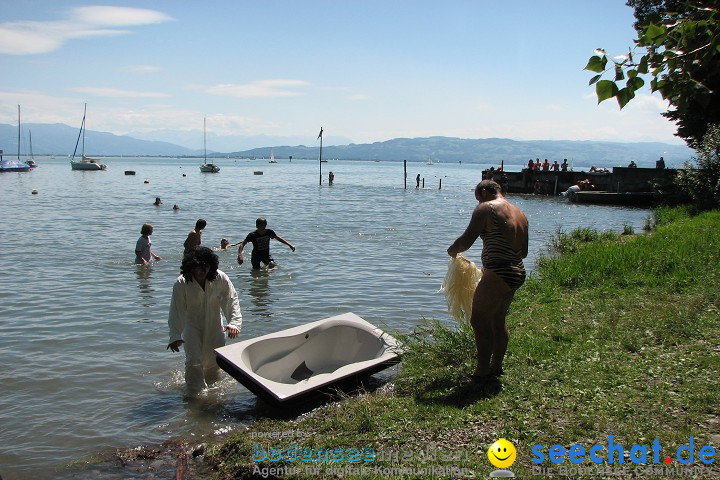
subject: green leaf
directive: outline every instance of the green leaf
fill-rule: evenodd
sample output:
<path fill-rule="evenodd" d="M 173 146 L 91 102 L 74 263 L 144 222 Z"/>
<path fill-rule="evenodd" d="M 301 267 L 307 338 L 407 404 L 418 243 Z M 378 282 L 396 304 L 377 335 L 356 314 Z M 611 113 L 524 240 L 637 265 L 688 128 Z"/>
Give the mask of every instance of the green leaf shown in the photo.
<path fill-rule="evenodd" d="M 652 42 L 662 43 L 660 37 L 664 36 L 667 31 L 666 27 L 661 25 L 657 25 L 653 23 L 649 24 L 645 31 L 645 37 Z"/>
<path fill-rule="evenodd" d="M 644 55 L 642 57 L 637 69 L 638 73 L 643 74 L 647 74 L 649 70 L 648 63 L 648 57 Z"/>
<path fill-rule="evenodd" d="M 615 68 L 615 81 L 619 81 L 624 79 L 625 78 L 624 75 L 621 65 L 616 65 Z"/>
<path fill-rule="evenodd" d="M 628 79 L 626 85 L 628 89 L 632 89 L 634 91 L 638 90 L 644 86 L 644 80 L 640 77 L 635 76 Z"/>
<path fill-rule="evenodd" d="M 600 74 L 601 75 L 597 75 L 591 78 L 589 82 L 589 85 L 591 85 L 595 83 L 600 79 L 602 75 Z"/>
<path fill-rule="evenodd" d="M 618 91 L 618 86 L 612 81 L 606 80 L 602 80 L 597 82 L 596 87 L 596 94 L 598 98 L 598 104 L 605 100 L 613 97 L 617 95 Z"/>
<path fill-rule="evenodd" d="M 627 74 L 628 78 L 633 78 L 637 77 L 638 72 L 636 71 L 638 70 L 631 69 L 627 71 Z"/>
<path fill-rule="evenodd" d="M 621 109 L 635 96 L 634 91 L 627 88 L 623 88 L 618 91 L 616 95 L 618 103 Z"/>
<path fill-rule="evenodd" d="M 607 62 L 607 57 L 591 56 L 587 64 L 584 69 L 598 73 L 604 72 Z"/>

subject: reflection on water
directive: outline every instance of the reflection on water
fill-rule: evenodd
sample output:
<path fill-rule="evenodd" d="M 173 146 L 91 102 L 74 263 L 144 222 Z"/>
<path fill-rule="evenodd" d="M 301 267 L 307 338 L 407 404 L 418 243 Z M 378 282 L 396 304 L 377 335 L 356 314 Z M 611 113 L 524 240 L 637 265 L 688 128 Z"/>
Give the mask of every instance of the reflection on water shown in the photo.
<path fill-rule="evenodd" d="M 269 283 L 270 271 L 265 268 L 257 270 L 251 269 L 251 277 L 248 283 L 248 293 L 251 298 L 251 305 L 248 310 L 251 315 L 262 317 L 268 321 L 272 318 L 273 314 L 271 307 L 272 303 L 271 297 L 269 294 Z"/>
<path fill-rule="evenodd" d="M 135 265 L 135 271 L 137 278 L 140 295 L 141 303 L 143 307 L 150 307 L 154 305 L 156 301 L 154 294 L 155 290 L 152 284 L 152 265 Z"/>

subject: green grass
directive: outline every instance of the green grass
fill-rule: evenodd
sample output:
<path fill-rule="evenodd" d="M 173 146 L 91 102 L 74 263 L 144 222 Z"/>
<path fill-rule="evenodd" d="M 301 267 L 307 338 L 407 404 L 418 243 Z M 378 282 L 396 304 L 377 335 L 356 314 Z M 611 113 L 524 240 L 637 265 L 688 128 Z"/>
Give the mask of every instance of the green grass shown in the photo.
<path fill-rule="evenodd" d="M 663 459 L 694 435 L 696 455 L 701 445 L 712 444 L 711 434 L 718 432 L 720 423 L 720 354 L 720 212 L 708 212 L 692 218 L 682 209 L 665 209 L 656 213 L 652 232 L 641 236 L 594 232 L 586 229 L 567 234 L 559 232 L 552 246 L 562 254 L 540 260 L 537 273 L 519 291 L 508 315 L 510 339 L 502 388 L 474 388 L 462 383 L 473 367 L 474 345 L 470 328 L 426 320 L 411 335 L 399 335 L 407 349 L 400 372 L 393 383 L 372 393 L 364 393 L 324 406 L 291 421 L 263 420 L 209 448 L 203 461 L 217 472 L 218 479 L 251 477 L 255 466 L 276 467 L 284 462 L 252 462 L 253 434 L 299 430 L 307 434 L 300 440 L 295 438 L 264 443 L 285 448 L 295 443 L 312 449 L 384 448 L 404 452 L 420 452 L 435 444 L 438 452 L 454 452 L 456 459 L 445 463 L 421 458 L 381 462 L 311 462 L 321 473 L 301 471 L 297 478 L 327 478 L 327 468 L 368 466 L 402 467 L 455 466 L 467 469 L 467 478 L 487 477 L 494 468 L 487 459 L 487 448 L 502 436 L 514 443 L 519 455 L 510 469 L 519 477 L 529 479 L 533 444 L 552 445 L 606 445 L 609 433 L 628 450 L 634 443 L 650 445 L 655 437 L 661 441 Z M 389 471 L 366 471 L 355 476 L 350 469 L 347 478 L 428 478 Z"/>

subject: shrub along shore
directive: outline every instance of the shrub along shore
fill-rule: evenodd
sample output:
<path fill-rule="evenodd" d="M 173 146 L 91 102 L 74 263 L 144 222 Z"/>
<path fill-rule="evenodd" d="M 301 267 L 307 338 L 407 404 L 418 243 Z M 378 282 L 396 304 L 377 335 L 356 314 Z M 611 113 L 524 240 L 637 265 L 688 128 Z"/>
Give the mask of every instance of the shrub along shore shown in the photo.
<path fill-rule="evenodd" d="M 207 447 L 204 454 L 189 460 L 189 469 L 222 478 L 372 478 L 487 478 L 495 468 L 488 460 L 487 449 L 501 437 L 515 444 L 517 459 L 509 468 L 518 478 L 532 478 L 533 468 L 543 467 L 553 478 L 562 474 L 560 468 L 628 468 L 631 476 L 636 468 L 663 468 L 714 467 L 711 477 L 720 477 L 720 451 L 710 466 L 703 463 L 699 452 L 705 444 L 720 448 L 720 211 L 691 216 L 684 208 L 655 210 L 649 234 L 629 235 L 583 230 L 556 234 L 552 252 L 539 261 L 537 271 L 519 291 L 509 313 L 510 342 L 500 385 L 481 387 L 464 384 L 473 367 L 474 345 L 470 327 L 427 320 L 410 335 L 398 335 L 408 348 L 395 380 L 375 391 L 356 394 L 288 420 L 264 419 Z M 693 460 L 685 466 L 675 454 L 682 445 L 689 445 L 692 436 Z M 634 445 L 646 446 L 647 457 L 643 464 L 633 463 L 630 452 Z M 565 449 L 563 463 L 551 462 L 549 452 L 555 444 Z M 599 465 L 590 460 L 590 449 L 597 444 L 604 448 L 594 452 L 605 460 Z M 608 463 L 608 444 L 623 446 L 623 454 L 615 447 L 612 464 Z M 663 478 L 664 473 L 644 474 L 645 478 Z M 569 458 L 572 445 L 582 446 L 574 449 L 576 464 Z M 640 458 L 644 448 L 638 447 L 632 453 Z M 580 478 L 572 473 L 563 478 Z"/>

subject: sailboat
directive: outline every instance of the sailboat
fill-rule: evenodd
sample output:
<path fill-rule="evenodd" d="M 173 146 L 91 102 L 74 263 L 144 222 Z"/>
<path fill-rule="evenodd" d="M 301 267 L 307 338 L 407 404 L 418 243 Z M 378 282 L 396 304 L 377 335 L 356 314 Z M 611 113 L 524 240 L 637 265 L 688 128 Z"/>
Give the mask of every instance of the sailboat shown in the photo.
<path fill-rule="evenodd" d="M 2 150 L 0 150 L 0 172 L 26 172 L 31 170 L 31 166 L 25 163 L 20 161 L 21 130 L 20 115 L 20 107 L 18 104 L 18 145 L 17 160 L 13 159 L 9 160 L 2 160 Z"/>
<path fill-rule="evenodd" d="M 200 171 L 204 173 L 217 173 L 220 171 L 220 167 L 212 163 L 207 163 L 206 139 L 206 118 L 204 118 L 204 163 L 200 167 Z"/>
<path fill-rule="evenodd" d="M 85 132 L 85 126 L 87 104 L 85 104 L 84 113 L 76 146 L 71 158 L 71 170 L 106 170 L 107 165 L 99 163 L 98 159 L 89 157 L 84 154 Z M 77 161 L 74 161 L 77 152 L 77 148 L 82 136 L 82 143 L 81 160 Z"/>
<path fill-rule="evenodd" d="M 275 159 L 273 150 L 271 148 L 271 155 L 269 160 L 268 163 L 277 163 L 277 161 Z"/>
<path fill-rule="evenodd" d="M 31 131 L 29 131 L 29 144 L 30 154 L 28 159 L 26 156 L 26 160 L 25 163 L 31 167 L 34 168 L 38 166 L 34 159 L 34 157 L 32 149 L 32 138 Z"/>

